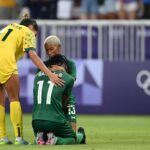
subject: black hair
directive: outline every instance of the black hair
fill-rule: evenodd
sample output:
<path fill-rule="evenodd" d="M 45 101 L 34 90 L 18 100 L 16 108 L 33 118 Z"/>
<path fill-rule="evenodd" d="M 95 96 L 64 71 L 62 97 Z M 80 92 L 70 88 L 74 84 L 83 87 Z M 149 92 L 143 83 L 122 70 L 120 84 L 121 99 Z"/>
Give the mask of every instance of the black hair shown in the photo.
<path fill-rule="evenodd" d="M 19 24 L 27 27 L 31 25 L 32 25 L 34 30 L 38 31 L 38 25 L 36 21 L 32 19 L 28 18 L 23 19 L 21 22 L 19 22 L 21 23 Z"/>
<path fill-rule="evenodd" d="M 67 60 L 65 56 L 60 54 L 56 54 L 58 55 L 55 55 L 51 57 L 50 58 L 49 63 L 50 61 L 50 65 L 56 65 L 61 66 L 67 71 L 65 72 L 69 72 L 69 70 L 67 64 Z"/>

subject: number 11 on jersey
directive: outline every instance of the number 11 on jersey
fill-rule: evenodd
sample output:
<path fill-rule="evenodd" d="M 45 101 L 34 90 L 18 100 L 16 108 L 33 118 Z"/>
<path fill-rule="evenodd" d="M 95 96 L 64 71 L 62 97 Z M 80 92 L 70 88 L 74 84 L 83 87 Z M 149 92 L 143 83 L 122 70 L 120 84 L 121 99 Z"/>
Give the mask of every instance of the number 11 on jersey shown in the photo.
<path fill-rule="evenodd" d="M 54 85 L 54 83 L 50 81 L 47 82 L 49 85 L 47 93 L 46 104 L 51 104 L 51 97 Z M 39 105 L 40 104 L 42 103 L 42 92 L 44 81 L 38 81 L 38 86 L 39 84 L 38 89 L 37 101 Z"/>

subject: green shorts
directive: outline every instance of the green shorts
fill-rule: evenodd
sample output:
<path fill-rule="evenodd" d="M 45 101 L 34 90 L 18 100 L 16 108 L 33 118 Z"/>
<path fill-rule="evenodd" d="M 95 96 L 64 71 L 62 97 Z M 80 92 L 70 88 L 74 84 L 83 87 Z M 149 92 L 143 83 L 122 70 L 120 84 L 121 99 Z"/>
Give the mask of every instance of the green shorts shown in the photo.
<path fill-rule="evenodd" d="M 39 132 L 43 132 L 44 134 L 46 133 L 53 132 L 54 135 L 58 137 L 67 138 L 76 138 L 76 135 L 71 126 L 69 122 L 65 121 L 67 122 L 62 123 L 49 121 L 39 120 L 33 120 L 32 123 L 32 125 L 35 135 Z"/>

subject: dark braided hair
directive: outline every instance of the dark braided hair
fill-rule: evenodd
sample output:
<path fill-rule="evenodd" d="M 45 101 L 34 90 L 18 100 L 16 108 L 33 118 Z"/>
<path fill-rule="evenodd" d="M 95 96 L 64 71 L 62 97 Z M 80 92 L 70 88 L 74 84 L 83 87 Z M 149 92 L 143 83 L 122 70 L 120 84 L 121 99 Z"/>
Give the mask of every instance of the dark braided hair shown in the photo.
<path fill-rule="evenodd" d="M 60 54 L 58 54 L 53 56 L 52 56 L 49 61 L 50 63 L 50 65 L 56 65 L 61 66 L 67 71 L 65 72 L 69 72 L 69 70 L 67 64 L 67 60 L 65 56 Z"/>

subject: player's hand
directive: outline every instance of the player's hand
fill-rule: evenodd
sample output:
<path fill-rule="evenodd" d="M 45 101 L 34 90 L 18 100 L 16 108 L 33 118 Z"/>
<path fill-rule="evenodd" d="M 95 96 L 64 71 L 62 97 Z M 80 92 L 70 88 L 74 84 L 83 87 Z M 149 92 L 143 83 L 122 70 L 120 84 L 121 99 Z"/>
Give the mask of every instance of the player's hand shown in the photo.
<path fill-rule="evenodd" d="M 56 74 L 51 73 L 49 76 L 50 79 L 55 85 L 62 86 L 64 85 L 64 80 L 60 79 L 60 77 Z"/>

